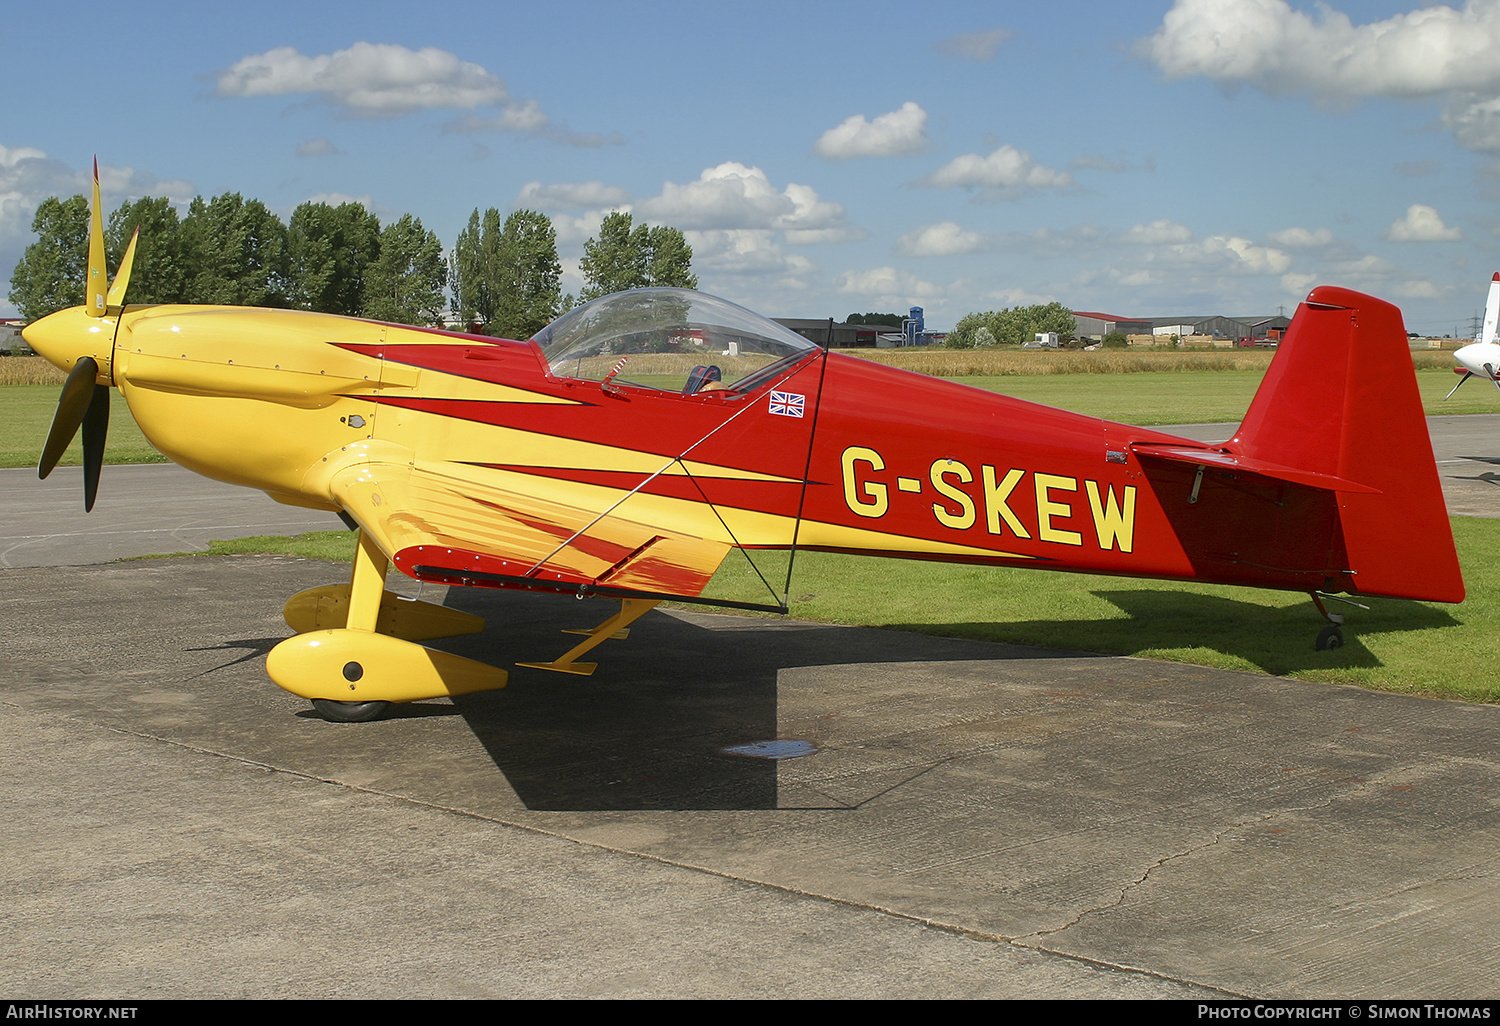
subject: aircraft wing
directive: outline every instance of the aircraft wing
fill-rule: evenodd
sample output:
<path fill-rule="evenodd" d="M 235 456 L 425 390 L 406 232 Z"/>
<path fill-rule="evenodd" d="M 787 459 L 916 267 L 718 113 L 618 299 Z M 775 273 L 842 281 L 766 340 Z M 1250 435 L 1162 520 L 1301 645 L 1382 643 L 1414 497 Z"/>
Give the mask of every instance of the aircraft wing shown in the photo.
<path fill-rule="evenodd" d="M 399 568 L 420 579 L 466 584 L 529 587 L 542 590 L 633 593 L 697 597 L 732 546 L 725 538 L 706 536 L 700 524 L 662 519 L 653 496 L 491 467 L 400 459 L 400 453 L 370 452 L 366 459 L 334 474 L 328 488 L 340 505 L 392 555 Z"/>

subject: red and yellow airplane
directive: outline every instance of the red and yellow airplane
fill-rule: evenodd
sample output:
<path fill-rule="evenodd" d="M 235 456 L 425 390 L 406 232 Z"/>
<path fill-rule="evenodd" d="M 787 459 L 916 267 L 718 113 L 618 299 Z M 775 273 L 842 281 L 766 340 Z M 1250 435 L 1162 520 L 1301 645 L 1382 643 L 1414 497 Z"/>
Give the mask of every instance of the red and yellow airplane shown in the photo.
<path fill-rule="evenodd" d="M 654 288 L 610 295 L 570 312 L 525 343 L 303 312 L 222 306 L 123 306 L 134 243 L 107 291 L 96 180 L 86 305 L 53 313 L 24 329 L 28 343 L 69 374 L 39 469 L 44 478 L 82 424 L 87 505 L 96 494 L 111 387 L 119 389 L 148 439 L 169 458 L 205 476 L 263 490 L 282 503 L 340 512 L 360 533 L 351 582 L 301 593 L 287 603 L 285 619 L 297 633 L 269 653 L 268 675 L 334 720 L 374 719 L 391 703 L 504 687 L 506 671 L 417 644 L 482 629 L 479 618 L 384 590 L 389 563 L 420 581 L 621 598 L 621 610 L 544 668 L 587 674 L 580 657 L 666 598 L 696 600 L 730 549 L 804 549 L 1256 586 L 1322 595 L 1342 592 L 1455 602 L 1465 594 L 1399 310 L 1355 291 L 1320 286 L 1303 302 L 1237 434 L 1220 446 L 1052 409 L 828 351 L 748 310 L 693 291 Z M 1336 626 L 1327 626 L 1318 647 L 1342 643 Z"/>

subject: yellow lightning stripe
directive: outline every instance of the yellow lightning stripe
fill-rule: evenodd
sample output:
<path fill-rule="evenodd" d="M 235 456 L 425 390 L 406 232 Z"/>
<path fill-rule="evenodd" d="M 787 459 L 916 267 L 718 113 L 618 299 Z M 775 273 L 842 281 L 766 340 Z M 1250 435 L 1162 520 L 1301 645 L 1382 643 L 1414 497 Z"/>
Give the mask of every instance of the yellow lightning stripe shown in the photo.
<path fill-rule="evenodd" d="M 556 538 L 507 517 L 496 517 L 494 504 L 572 532 L 625 495 L 625 489 L 546 478 L 499 469 L 486 469 L 475 479 L 475 468 L 448 468 L 440 463 L 418 462 L 399 504 L 379 510 L 366 506 L 365 512 L 385 521 L 390 534 L 402 535 L 395 548 L 422 543 L 458 544 L 469 549 L 508 553 L 523 560 L 543 543 L 555 548 Z M 600 525 L 639 525 L 640 530 L 703 541 L 715 547 L 737 542 L 746 547 L 789 547 L 794 531 L 799 545 L 856 550 L 882 550 L 893 555 L 939 555 L 986 559 L 1036 559 L 1027 553 L 990 549 L 807 520 L 797 532 L 795 517 L 731 507 L 718 507 L 718 516 L 703 502 L 638 492 L 625 498 Z M 588 531 L 595 536 L 613 531 Z"/>
<path fill-rule="evenodd" d="M 448 462 L 456 464 L 502 464 L 542 468 L 651 474 L 660 472 L 671 456 L 464 420 L 427 411 L 385 406 L 378 413 L 379 434 L 386 437 L 423 437 L 425 447 L 444 454 Z M 691 460 L 673 463 L 664 473 L 675 476 L 689 474 L 699 477 L 800 483 L 800 479 L 790 478 Z M 424 387 L 429 371 L 422 371 Z"/>
<path fill-rule="evenodd" d="M 800 544 L 827 548 L 884 552 L 894 555 L 987 559 L 1027 559 L 1035 557 L 823 523 L 803 523 L 799 535 L 794 517 L 725 507 L 716 510 L 701 502 L 501 470 L 412 461 L 410 451 L 373 443 L 370 456 L 334 471 L 327 483 L 330 495 L 355 516 L 388 554 L 421 544 L 488 553 L 517 562 L 518 571 L 536 560 L 588 579 L 608 571 L 620 554 L 652 542 L 654 556 L 684 569 L 690 579 L 707 582 L 731 546 L 787 548 L 796 536 Z M 636 581 L 628 568 L 611 584 L 652 588 L 650 579 Z M 573 544 L 558 544 L 575 531 L 583 535 Z"/>

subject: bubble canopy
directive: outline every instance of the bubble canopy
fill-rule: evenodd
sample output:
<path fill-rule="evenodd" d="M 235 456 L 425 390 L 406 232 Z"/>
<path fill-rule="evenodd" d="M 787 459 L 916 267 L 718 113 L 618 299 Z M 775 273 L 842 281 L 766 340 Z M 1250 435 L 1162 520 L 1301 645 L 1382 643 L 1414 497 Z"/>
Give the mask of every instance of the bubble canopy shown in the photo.
<path fill-rule="evenodd" d="M 555 377 L 602 381 L 687 394 L 717 394 L 729 399 L 763 385 L 819 348 L 815 343 L 748 309 L 710 295 L 686 289 L 650 288 L 626 291 L 599 298 L 564 315 L 537 334 L 532 341 L 539 346 Z"/>

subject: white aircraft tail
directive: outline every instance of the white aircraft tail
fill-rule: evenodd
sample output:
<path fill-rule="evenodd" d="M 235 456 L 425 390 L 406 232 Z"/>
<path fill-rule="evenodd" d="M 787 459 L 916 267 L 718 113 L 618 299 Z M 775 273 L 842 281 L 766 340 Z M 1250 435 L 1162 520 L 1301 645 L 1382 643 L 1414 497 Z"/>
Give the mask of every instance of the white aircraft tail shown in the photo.
<path fill-rule="evenodd" d="M 1496 272 L 1491 281 L 1481 335 L 1477 341 L 1483 344 L 1494 344 L 1497 339 L 1497 323 L 1500 323 L 1500 272 Z"/>
<path fill-rule="evenodd" d="M 1500 272 L 1496 272 L 1491 280 L 1482 329 L 1477 340 L 1461 348 L 1454 354 L 1459 365 L 1454 372 L 1462 375 L 1452 390 L 1445 396 L 1445 400 L 1453 395 L 1461 385 L 1471 377 L 1477 376 L 1488 379 L 1500 390 L 1500 346 L 1497 342 L 1497 329 L 1500 325 Z"/>

